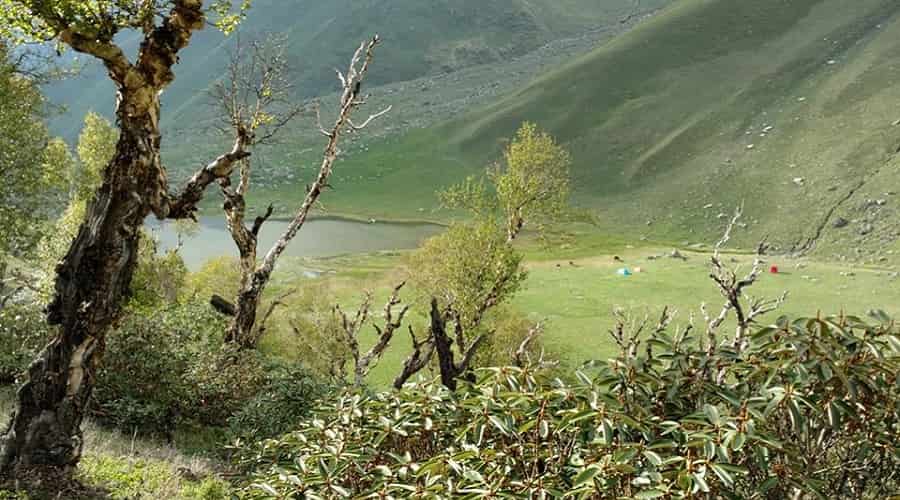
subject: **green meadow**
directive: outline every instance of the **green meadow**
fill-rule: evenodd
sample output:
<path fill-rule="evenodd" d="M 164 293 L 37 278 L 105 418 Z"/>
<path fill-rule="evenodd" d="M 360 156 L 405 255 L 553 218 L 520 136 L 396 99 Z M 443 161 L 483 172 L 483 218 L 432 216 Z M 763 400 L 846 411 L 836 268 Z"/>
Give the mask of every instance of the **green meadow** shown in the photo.
<path fill-rule="evenodd" d="M 593 359 L 606 359 L 616 352 L 610 333 L 615 324 L 614 310 L 622 309 L 634 320 L 656 321 L 665 306 L 676 311 L 675 323 L 684 327 L 692 321 L 696 330 L 705 331 L 701 305 L 705 303 L 711 315 L 717 315 L 725 301 L 709 277 L 710 249 L 678 249 L 686 260 L 669 257 L 674 246 L 633 242 L 620 238 L 606 238 L 594 231 L 583 233 L 563 248 L 547 249 L 533 242 L 523 244 L 529 278 L 509 306 L 544 324 L 542 341 L 550 358 L 572 367 Z M 762 318 L 761 323 L 773 322 L 781 315 L 800 317 L 846 313 L 861 315 L 872 309 L 881 309 L 891 314 L 900 313 L 900 280 L 891 269 L 809 259 L 772 256 L 764 263 L 765 271 L 748 292 L 753 297 L 775 298 L 787 291 L 788 297 L 782 308 Z M 355 311 L 365 290 L 374 293 L 373 313 L 378 316 L 392 287 L 406 278 L 407 252 L 384 252 L 377 254 L 338 257 L 327 259 L 291 259 L 282 266 L 278 283 L 268 295 L 275 296 L 290 288 L 319 290 L 322 281 L 346 311 Z M 397 334 L 381 362 L 369 376 L 374 387 L 388 387 L 412 348 L 409 336 L 405 330 Z M 272 331 L 263 343 L 263 348 L 271 353 L 292 358 L 300 341 L 291 331 Z M 420 335 L 425 329 L 424 304 L 415 302 L 415 291 L 407 288 L 401 296 L 406 302 L 413 301 L 412 323 Z M 743 275 L 750 271 L 754 257 L 743 253 L 726 253 L 723 260 Z M 377 339 L 374 330 L 369 326 L 361 335 L 361 345 L 367 349 Z M 642 270 L 628 277 L 619 276 L 616 271 L 623 267 Z M 320 278 L 304 278 L 304 270 L 324 271 Z M 723 334 L 731 334 L 733 326 L 729 322 L 721 328 Z M 779 274 L 768 273 L 771 265 L 779 266 Z"/>

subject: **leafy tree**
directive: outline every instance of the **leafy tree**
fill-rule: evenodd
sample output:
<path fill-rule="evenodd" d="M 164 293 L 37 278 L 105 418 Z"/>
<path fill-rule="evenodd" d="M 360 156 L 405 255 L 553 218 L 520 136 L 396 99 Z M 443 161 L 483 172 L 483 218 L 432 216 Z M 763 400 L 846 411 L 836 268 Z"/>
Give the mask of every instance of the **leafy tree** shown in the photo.
<path fill-rule="evenodd" d="M 504 240 L 501 229 L 491 220 L 482 220 L 469 223 L 454 224 L 444 233 L 428 240 L 410 259 L 411 279 L 417 290 L 425 299 L 436 298 L 440 306 L 449 310 L 460 320 L 462 328 L 471 329 L 480 325 L 485 313 L 489 308 L 503 303 L 516 292 L 527 275 L 522 268 L 522 256 Z"/>
<path fill-rule="evenodd" d="M 412 334 L 413 350 L 393 384 L 398 388 L 429 363 L 433 355 L 437 355 L 443 383 L 451 389 L 456 388 L 456 380 L 467 373 L 481 346 L 489 341 L 495 332 L 482 326 L 486 312 L 505 302 L 517 289 L 526 276 L 521 267 L 521 258 L 512 245 L 527 223 L 533 224 L 542 236 L 555 224 L 575 213 L 569 207 L 569 153 L 547 134 L 539 131 L 536 125 L 525 122 L 504 152 L 504 161 L 488 170 L 486 179 L 471 177 L 439 194 L 445 207 L 469 210 L 474 220 L 468 223 L 454 225 L 443 235 L 430 239 L 411 261 L 414 282 L 427 300 L 431 300 L 430 325 L 425 340 L 420 341 Z M 510 351 L 517 360 L 529 357 L 536 348 L 537 326 L 512 328 L 512 322 L 507 322 L 504 334 L 488 351 Z"/>
<path fill-rule="evenodd" d="M 86 115 L 76 150 L 79 162 L 72 180 L 72 201 L 86 203 L 91 200 L 95 192 L 102 182 L 102 171 L 114 156 L 119 132 L 103 117 L 91 111 Z"/>
<path fill-rule="evenodd" d="M 94 113 L 89 113 L 85 118 L 84 124 L 76 149 L 79 158 L 73 158 L 67 146 L 61 141 L 51 141 L 47 151 L 56 151 L 51 155 L 57 158 L 57 164 L 72 165 L 67 168 L 68 204 L 63 213 L 55 222 L 52 229 L 41 240 L 38 253 L 38 262 L 43 271 L 40 288 L 47 299 L 52 293 L 56 265 L 65 255 L 85 217 L 87 205 L 102 182 L 102 170 L 114 156 L 117 133 L 114 127 L 103 117 Z"/>
<path fill-rule="evenodd" d="M 505 302 L 517 291 L 527 275 L 522 268 L 522 258 L 509 242 L 495 220 L 483 218 L 469 223 L 452 225 L 445 233 L 430 239 L 410 259 L 411 281 L 420 293 L 422 302 L 430 302 L 430 323 L 426 340 L 420 343 L 413 334 L 414 349 L 394 383 L 398 389 L 413 375 L 425 367 L 433 355 L 437 355 L 442 381 L 448 388 L 455 389 L 457 379 L 470 371 L 472 361 L 481 346 L 491 334 L 481 326 L 487 312 Z"/>
<path fill-rule="evenodd" d="M 0 171 L 4 179 L 0 186 L 0 254 L 12 254 L 23 257 L 40 238 L 44 225 L 58 207 L 56 197 L 62 190 L 65 176 L 70 164 L 64 142 L 57 140 L 51 141 L 43 123 L 45 103 L 38 89 L 32 81 L 18 74 L 14 65 L 8 61 L 6 47 L 0 43 Z"/>
<path fill-rule="evenodd" d="M 160 95 L 174 79 L 174 66 L 195 32 L 205 27 L 208 15 L 226 31 L 233 28 L 242 11 L 233 11 L 231 0 L 151 0 L 137 3 L 131 0 L 1 0 L 0 5 L 0 34 L 18 41 L 52 41 L 102 61 L 116 89 L 116 120 L 119 130 L 114 157 L 103 170 L 102 183 L 87 206 L 84 220 L 57 270 L 54 297 L 47 309 L 49 324 L 59 326 L 57 334 L 29 370 L 29 379 L 18 392 L 17 409 L 0 445 L 0 475 L 26 476 L 24 465 L 42 467 L 65 474 L 79 461 L 82 441 L 79 429 L 93 386 L 107 331 L 119 317 L 137 265 L 142 224 L 151 212 L 161 219 L 191 218 L 208 185 L 229 175 L 237 161 L 247 156 L 242 143 L 199 170 L 180 193 L 171 193 L 160 157 Z M 117 44 L 118 36 L 130 32 L 142 38 L 139 52 L 133 62 Z M 242 1 L 240 9 L 250 6 L 248 1 Z"/>
<path fill-rule="evenodd" d="M 526 224 L 534 224 L 539 232 L 544 233 L 548 228 L 571 212 L 569 205 L 569 167 L 572 161 L 569 153 L 548 134 L 539 130 L 534 123 L 524 122 L 504 152 L 504 160 L 488 170 L 487 176 L 490 186 L 486 186 L 484 179 L 469 178 L 463 183 L 440 194 L 444 204 L 452 208 L 464 208 L 481 217 L 499 217 L 504 221 L 507 238 L 510 242 L 516 239 Z"/>

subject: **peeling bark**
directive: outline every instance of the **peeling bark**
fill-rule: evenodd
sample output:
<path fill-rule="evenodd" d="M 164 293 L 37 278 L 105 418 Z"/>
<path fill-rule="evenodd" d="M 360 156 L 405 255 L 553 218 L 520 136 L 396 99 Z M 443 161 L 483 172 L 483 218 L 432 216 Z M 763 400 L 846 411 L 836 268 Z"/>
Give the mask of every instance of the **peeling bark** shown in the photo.
<path fill-rule="evenodd" d="M 115 157 L 104 172 L 104 182 L 88 209 L 86 217 L 67 254 L 58 266 L 55 295 L 47 310 L 49 324 L 59 326 L 57 335 L 29 369 L 29 379 L 18 391 L 18 407 L 9 430 L 4 439 L 0 470 L 8 472 L 14 467 L 41 465 L 70 469 L 79 461 L 81 450 L 80 425 L 90 396 L 94 377 L 104 346 L 106 332 L 119 316 L 137 262 L 140 228 L 151 207 L 150 203 L 165 186 L 159 163 L 158 99 L 155 93 L 132 93 L 121 91 L 119 108 L 120 136 Z"/>
<path fill-rule="evenodd" d="M 165 172 L 160 161 L 159 94 L 173 79 L 172 69 L 179 51 L 187 45 L 193 31 L 203 27 L 203 2 L 199 0 L 174 0 L 172 10 L 159 26 L 147 34 L 140 50 L 137 64 L 131 64 L 121 50 L 110 41 L 78 33 L 47 14 L 61 41 L 102 61 L 117 87 L 117 118 L 120 134 L 114 157 L 103 172 L 103 182 L 89 206 L 84 220 L 66 255 L 58 265 L 54 299 L 47 309 L 48 322 L 58 327 L 56 335 L 30 367 L 28 380 L 17 392 L 17 408 L 0 442 L 0 475 L 19 476 L 32 467 L 47 467 L 68 474 L 80 460 L 82 443 L 81 424 L 104 349 L 106 333 L 119 317 L 137 264 L 140 229 L 151 211 L 161 217 L 185 215 L 195 198 L 170 198 Z M 169 206 L 183 207 L 173 213 Z"/>

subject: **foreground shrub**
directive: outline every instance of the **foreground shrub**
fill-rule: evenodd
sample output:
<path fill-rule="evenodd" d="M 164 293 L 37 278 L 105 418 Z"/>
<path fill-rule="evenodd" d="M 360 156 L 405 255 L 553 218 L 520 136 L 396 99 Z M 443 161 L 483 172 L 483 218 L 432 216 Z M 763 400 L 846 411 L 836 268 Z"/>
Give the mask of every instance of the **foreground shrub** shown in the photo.
<path fill-rule="evenodd" d="M 317 416 L 281 438 L 238 446 L 238 465 L 248 472 L 243 492 L 250 497 L 453 497 L 696 498 L 886 498 L 900 486 L 900 423 L 898 371 L 900 364 L 900 341 L 892 325 L 865 323 L 856 317 L 785 320 L 756 332 L 742 350 L 720 345 L 706 346 L 687 330 L 655 332 L 649 339 L 628 346 L 618 358 L 578 373 L 576 382 L 564 383 L 527 368 L 496 368 L 481 370 L 478 382 L 452 393 L 435 383 L 407 386 L 403 391 L 367 396 L 349 393 L 321 410 Z"/>
<path fill-rule="evenodd" d="M 12 304 L 0 309 L 0 386 L 17 383 L 26 373 L 27 368 L 50 338 L 50 329 L 45 320 L 40 307 L 34 304 Z"/>
<path fill-rule="evenodd" d="M 185 345 L 187 341 L 178 330 L 161 327 L 158 315 L 148 317 L 133 315 L 125 320 L 122 326 L 109 338 L 105 361 L 98 373 L 97 384 L 93 393 L 91 413 L 96 421 L 127 430 L 137 428 L 143 433 L 167 433 L 174 428 L 187 388 L 185 377 L 190 358 Z"/>
<path fill-rule="evenodd" d="M 265 370 L 266 380 L 263 388 L 228 419 L 230 430 L 235 436 L 256 439 L 260 439 L 280 435 L 296 427 L 303 419 L 308 418 L 319 401 L 334 390 L 333 386 L 328 384 L 300 364 L 268 364 Z"/>
<path fill-rule="evenodd" d="M 230 416 L 244 406 L 265 385 L 266 377 L 262 356 L 256 352 L 243 352 L 222 344 L 221 333 L 224 329 L 224 321 L 204 303 L 198 301 L 175 305 L 147 313 L 132 312 L 109 339 L 104 364 L 99 372 L 91 409 L 92 416 L 99 422 L 122 428 L 127 431 L 137 427 L 143 433 L 170 435 L 179 420 L 191 420 L 207 425 L 224 426 Z"/>

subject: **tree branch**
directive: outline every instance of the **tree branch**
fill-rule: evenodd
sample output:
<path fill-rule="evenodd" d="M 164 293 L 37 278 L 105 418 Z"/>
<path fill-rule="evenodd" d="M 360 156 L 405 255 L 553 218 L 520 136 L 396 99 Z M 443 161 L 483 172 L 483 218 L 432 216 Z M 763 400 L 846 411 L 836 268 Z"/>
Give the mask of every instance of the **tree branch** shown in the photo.
<path fill-rule="evenodd" d="M 381 40 L 377 35 L 367 43 L 361 44 L 352 58 L 346 77 L 339 73 L 343 89 L 339 114 L 332 128 L 325 134 L 329 139 L 323 154 L 323 159 L 316 180 L 309 188 L 304 201 L 297 213 L 282 236 L 269 251 L 258 271 L 260 276 L 267 276 L 272 272 L 276 261 L 306 221 L 310 211 L 317 201 L 321 193 L 327 186 L 335 162 L 339 154 L 338 145 L 341 133 L 349 121 L 353 110 L 360 105 L 355 93 L 356 84 L 363 81 L 374 55 L 374 49 Z M 358 61 L 364 56 L 361 68 Z"/>
<path fill-rule="evenodd" d="M 384 322 L 384 327 L 382 328 L 377 325 L 373 325 L 379 336 L 378 342 L 363 356 L 357 359 L 356 374 L 356 385 L 361 386 L 364 379 L 381 358 L 393 337 L 395 331 L 401 327 L 404 318 L 409 309 L 409 305 L 405 305 L 401 310 L 396 319 L 393 318 L 393 307 L 400 304 L 399 292 L 405 286 L 405 282 L 402 282 L 395 287 L 391 296 L 384 308 L 383 316 Z"/>
<path fill-rule="evenodd" d="M 435 350 L 435 343 L 432 335 L 422 341 L 418 341 L 411 326 L 409 326 L 408 330 L 412 340 L 413 347 L 413 351 L 404 362 L 401 373 L 396 377 L 393 383 L 394 388 L 398 390 L 402 389 L 403 385 L 414 375 L 426 367 L 434 354 Z"/>
<path fill-rule="evenodd" d="M 245 136 L 238 136 L 231 151 L 218 157 L 212 162 L 197 172 L 188 182 L 178 195 L 168 197 L 162 202 L 163 206 L 156 208 L 155 213 L 159 219 L 195 219 L 195 213 L 207 187 L 214 182 L 230 178 L 236 163 L 249 157 L 250 153 L 246 150 L 249 139 Z"/>
<path fill-rule="evenodd" d="M 173 7 L 160 25 L 148 33 L 142 42 L 136 66 L 140 70 L 147 82 L 157 89 L 163 88 L 174 80 L 173 66 L 178 62 L 178 52 L 187 46 L 194 31 L 202 30 L 205 25 L 205 17 L 202 0 L 173 0 Z"/>
<path fill-rule="evenodd" d="M 113 80 L 121 85 L 125 85 L 128 76 L 134 68 L 121 48 L 110 41 L 100 41 L 81 34 L 69 28 L 64 28 L 59 33 L 59 39 L 77 51 L 91 55 L 102 61 Z"/>
<path fill-rule="evenodd" d="M 267 208 L 267 209 L 264 215 L 256 217 L 251 232 L 255 237 L 258 237 L 259 232 L 262 226 L 268 219 L 272 215 L 274 208 L 271 203 Z"/>

